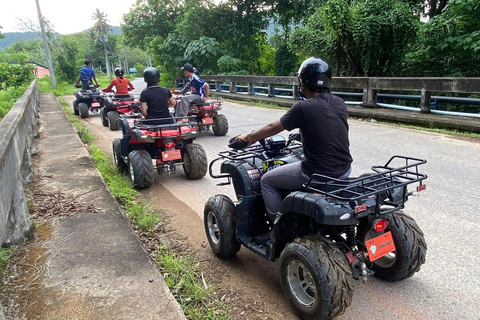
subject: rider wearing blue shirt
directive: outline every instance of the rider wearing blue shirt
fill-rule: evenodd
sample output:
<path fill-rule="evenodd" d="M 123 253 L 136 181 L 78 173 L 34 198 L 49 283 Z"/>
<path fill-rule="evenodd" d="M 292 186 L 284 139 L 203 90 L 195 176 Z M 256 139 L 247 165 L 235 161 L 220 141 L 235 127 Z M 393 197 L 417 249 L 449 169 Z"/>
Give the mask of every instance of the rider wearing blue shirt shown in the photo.
<path fill-rule="evenodd" d="M 186 122 L 187 120 L 186 115 L 187 117 L 189 106 L 191 101 L 198 100 L 207 101 L 209 93 L 209 85 L 197 75 L 195 73 L 195 69 L 190 63 L 186 63 L 181 69 L 183 70 L 185 75 L 189 78 L 189 82 L 185 88 L 191 87 L 192 94 L 182 97 L 180 101 L 177 105 L 175 111 L 175 117 L 182 117 L 184 118 L 178 122 Z"/>
<path fill-rule="evenodd" d="M 92 83 L 92 79 L 93 79 L 97 87 L 99 87 L 98 83 L 96 79 L 94 70 L 92 68 L 92 62 L 89 60 L 85 60 L 85 67 L 81 68 L 80 72 L 80 76 L 75 85 L 77 87 L 80 81 L 82 82 L 82 90 L 88 90 L 91 83 Z"/>

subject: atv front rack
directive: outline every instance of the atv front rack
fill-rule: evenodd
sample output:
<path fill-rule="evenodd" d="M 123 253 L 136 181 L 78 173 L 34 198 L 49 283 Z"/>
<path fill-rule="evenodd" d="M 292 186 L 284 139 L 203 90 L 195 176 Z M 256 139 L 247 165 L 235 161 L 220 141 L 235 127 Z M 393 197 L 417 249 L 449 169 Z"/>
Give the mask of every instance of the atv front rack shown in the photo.
<path fill-rule="evenodd" d="M 304 187 L 309 191 L 321 194 L 327 197 L 345 201 L 354 201 L 383 193 L 393 189 L 406 186 L 406 185 L 418 182 L 419 186 L 416 190 L 422 190 L 422 181 L 426 179 L 427 175 L 419 173 L 418 166 L 426 163 L 426 160 L 402 156 L 394 156 L 383 166 L 372 166 L 372 170 L 377 173 L 365 175 L 355 179 L 342 180 L 333 178 L 319 174 L 313 174 Z M 405 160 L 405 166 L 392 167 L 392 162 L 396 160 Z"/>

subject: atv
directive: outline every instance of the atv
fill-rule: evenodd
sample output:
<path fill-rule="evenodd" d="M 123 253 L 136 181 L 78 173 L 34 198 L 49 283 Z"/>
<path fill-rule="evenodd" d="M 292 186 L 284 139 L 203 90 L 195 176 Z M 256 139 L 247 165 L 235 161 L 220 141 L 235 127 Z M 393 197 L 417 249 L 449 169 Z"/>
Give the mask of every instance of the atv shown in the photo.
<path fill-rule="evenodd" d="M 139 114 L 128 115 L 124 113 L 120 120 L 123 137 L 113 140 L 113 153 L 116 166 L 120 173 L 128 173 L 133 186 L 138 189 L 150 188 L 154 181 L 155 168 L 160 175 L 164 173 L 175 174 L 177 165 L 182 165 L 187 178 L 192 180 L 204 177 L 207 171 L 207 156 L 202 146 L 192 142 L 198 133 L 194 122 L 175 124 L 175 118 L 159 119 L 141 119 Z M 153 164 L 151 159 L 155 160 Z"/>
<path fill-rule="evenodd" d="M 96 88 L 92 83 L 88 90 L 80 90 L 75 92 L 75 100 L 73 103 L 74 115 L 80 115 L 81 118 L 87 118 L 89 115 L 89 111 L 95 113 L 104 107 L 105 103 L 105 97 L 104 93 L 96 89 Z"/>
<path fill-rule="evenodd" d="M 122 114 L 130 114 L 139 113 L 140 104 L 138 96 L 131 95 L 124 97 L 117 97 L 109 95 L 106 100 L 105 105 L 100 112 L 102 125 L 106 127 L 108 126 L 110 130 L 115 131 L 120 129 L 120 124 L 119 119 Z"/>
<path fill-rule="evenodd" d="M 294 136 L 287 140 L 279 134 L 248 147 L 241 141 L 230 142 L 231 149 L 220 153 L 209 165 L 209 173 L 214 179 L 224 178 L 228 180 L 218 185 L 233 184 L 238 201 L 234 202 L 225 195 L 216 195 L 209 198 L 204 207 L 204 225 L 209 244 L 216 255 L 223 259 L 233 258 L 240 249 L 241 245 L 267 260 L 278 262 L 281 284 L 286 297 L 297 314 L 304 319 L 329 319 L 341 315 L 351 303 L 354 289 L 354 279 L 365 281 L 369 275 L 373 275 L 388 281 L 398 281 L 411 277 L 425 261 L 427 247 L 423 233 L 413 218 L 401 211 L 410 196 L 425 189 L 423 182 L 428 176 L 419 172 L 418 167 L 427 161 L 401 156 L 393 156 L 384 166 L 372 166 L 373 172 L 358 177 L 341 180 L 317 174 L 312 175 L 302 190 L 284 192 L 280 211 L 273 222 L 266 213 L 260 182 L 263 174 L 275 167 L 303 160 L 302 146 Z M 219 161 L 220 174 L 213 174 L 213 165 Z M 416 183 L 416 190 L 410 192 L 406 187 Z"/>
<path fill-rule="evenodd" d="M 199 132 L 208 132 L 211 126 L 213 133 L 217 136 L 223 136 L 227 134 L 228 130 L 228 121 L 225 115 L 217 113 L 222 109 L 222 105 L 221 101 L 215 101 L 208 103 L 206 103 L 199 99 L 191 102 L 189 107 L 188 116 L 195 117 Z M 177 91 L 171 91 L 177 101 L 177 104 L 180 100 Z"/>

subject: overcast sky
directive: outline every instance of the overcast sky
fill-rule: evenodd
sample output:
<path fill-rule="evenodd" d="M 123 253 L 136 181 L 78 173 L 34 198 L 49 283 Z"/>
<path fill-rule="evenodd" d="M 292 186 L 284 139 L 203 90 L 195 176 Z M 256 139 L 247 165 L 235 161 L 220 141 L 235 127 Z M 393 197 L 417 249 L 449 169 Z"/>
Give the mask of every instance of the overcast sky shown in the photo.
<path fill-rule="evenodd" d="M 130 8 L 136 1 L 134 0 L 39 0 L 43 16 L 50 21 L 57 33 L 64 34 L 69 34 L 79 32 L 89 28 L 93 25 L 92 15 L 98 8 L 102 12 L 106 13 L 110 25 L 119 26 L 122 21 L 123 14 L 128 13 Z M 38 26 L 38 18 L 35 0 L 0 0 L 0 24 L 3 28 L 1 33 L 12 32 L 22 32 L 21 22 L 16 18 L 24 20 L 33 20 Z"/>

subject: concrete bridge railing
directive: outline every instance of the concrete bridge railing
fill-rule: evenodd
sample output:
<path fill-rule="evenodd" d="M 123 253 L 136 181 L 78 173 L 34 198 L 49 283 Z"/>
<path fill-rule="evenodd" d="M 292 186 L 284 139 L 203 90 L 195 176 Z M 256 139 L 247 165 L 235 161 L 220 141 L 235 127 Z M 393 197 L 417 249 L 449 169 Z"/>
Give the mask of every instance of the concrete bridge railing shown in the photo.
<path fill-rule="evenodd" d="M 34 174 L 31 156 L 36 153 L 35 146 L 35 140 L 38 136 L 38 128 L 39 90 L 36 79 L 18 100 L 5 117 L 0 122 L 0 246 L 18 243 L 31 236 L 32 232 L 32 224 L 28 212 L 23 186 L 23 184 L 34 181 Z"/>
<path fill-rule="evenodd" d="M 421 93 L 420 110 L 425 113 L 430 112 L 431 99 L 432 93 L 457 93 L 480 94 L 480 78 L 410 78 L 406 77 L 402 78 L 370 77 L 333 77 L 331 85 L 332 91 L 351 90 L 363 92 L 362 105 L 366 107 L 377 107 L 377 93 L 381 91 L 417 91 Z M 283 97 L 298 100 L 298 79 L 294 77 L 241 76 L 230 76 L 206 75 L 201 78 L 210 83 L 212 88 L 212 94 L 223 92 L 241 94 L 250 96 L 257 95 L 261 95 L 271 97 Z M 186 77 L 176 77 L 177 84 L 185 81 Z"/>

